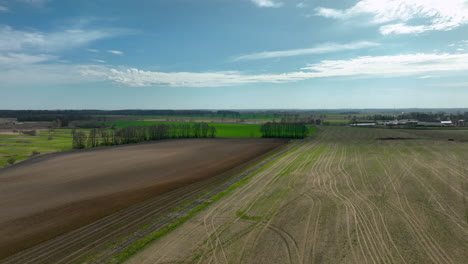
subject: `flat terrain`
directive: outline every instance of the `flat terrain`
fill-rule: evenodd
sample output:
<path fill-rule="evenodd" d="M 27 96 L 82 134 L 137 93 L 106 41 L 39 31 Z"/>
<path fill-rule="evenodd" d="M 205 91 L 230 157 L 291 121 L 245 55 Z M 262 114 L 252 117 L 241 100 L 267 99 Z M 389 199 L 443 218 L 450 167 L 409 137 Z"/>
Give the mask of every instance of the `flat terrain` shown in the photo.
<path fill-rule="evenodd" d="M 229 124 L 213 123 L 209 123 L 210 126 L 214 126 L 216 129 L 216 137 L 239 137 L 243 138 L 248 137 L 254 137 L 258 138 L 262 136 L 260 129 L 262 125 L 256 124 Z M 188 122 L 184 123 L 178 122 L 170 122 L 148 121 L 113 121 L 111 122 L 106 122 L 106 125 L 110 126 L 115 125 L 115 127 L 120 128 L 131 126 L 144 126 L 160 124 L 193 124 L 193 122 Z"/>
<path fill-rule="evenodd" d="M 72 149 L 72 141 L 71 130 L 67 129 L 57 129 L 52 131 L 44 130 L 37 130 L 37 135 L 35 136 L 28 135 L 17 132 L 12 132 L 15 130 L 9 129 L 0 129 L 0 167 L 7 165 L 7 160 L 10 158 L 14 158 L 16 162 L 24 160 L 30 157 L 33 151 L 39 152 L 42 154 Z"/>
<path fill-rule="evenodd" d="M 468 153 L 468 131 L 431 131 L 334 127 L 324 127 L 316 136 L 295 150 L 281 157 L 252 177 L 249 182 L 218 201 L 172 232 L 158 240 L 129 260 L 129 263 L 303 263 L 466 263 L 468 256 Z"/>
<path fill-rule="evenodd" d="M 102 148 L 41 156 L 11 167 L 0 170 L 0 258 L 4 257 L 89 223 L 125 208 L 174 189 L 212 177 L 254 158 L 284 143 L 284 140 L 266 139 L 185 139 L 183 140 L 170 140 L 153 143 Z"/>

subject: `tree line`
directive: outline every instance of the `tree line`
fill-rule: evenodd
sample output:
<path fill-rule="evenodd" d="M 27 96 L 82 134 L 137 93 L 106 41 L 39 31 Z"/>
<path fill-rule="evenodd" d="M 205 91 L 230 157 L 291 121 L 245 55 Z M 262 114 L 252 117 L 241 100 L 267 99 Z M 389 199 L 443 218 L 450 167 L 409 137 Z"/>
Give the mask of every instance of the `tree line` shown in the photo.
<path fill-rule="evenodd" d="M 307 136 L 308 132 L 308 128 L 302 123 L 277 123 L 269 122 L 262 125 L 261 128 L 262 137 L 269 138 L 303 138 Z"/>
<path fill-rule="evenodd" d="M 5 118 L 23 117 L 23 116 L 31 118 L 33 116 L 41 116 L 42 118 L 46 118 L 46 116 L 57 116 L 80 115 L 94 116 L 111 115 L 119 115 L 142 116 L 150 115 L 157 116 L 206 116 L 215 114 L 222 115 L 240 115 L 240 113 L 234 111 L 230 111 L 196 110 L 139 110 L 137 109 L 133 110 L 128 110 L 0 110 L 0 117 Z M 44 121 L 50 121 L 49 119 Z"/>
<path fill-rule="evenodd" d="M 106 146 L 126 144 L 165 139 L 186 138 L 212 138 L 216 137 L 216 128 L 205 123 L 197 123 L 193 124 L 160 124 L 148 126 L 130 126 L 113 130 L 101 128 L 102 129 L 91 129 L 87 135 L 84 131 L 72 130 L 73 142 L 73 148 L 76 149 L 91 148 L 101 146 Z"/>
<path fill-rule="evenodd" d="M 21 122 L 28 121 L 52 121 L 56 122 L 56 126 L 59 127 L 64 127 L 68 126 L 71 121 L 76 121 L 91 120 L 92 118 L 91 116 L 87 115 L 20 115 L 22 116 L 17 116 L 17 120 Z"/>

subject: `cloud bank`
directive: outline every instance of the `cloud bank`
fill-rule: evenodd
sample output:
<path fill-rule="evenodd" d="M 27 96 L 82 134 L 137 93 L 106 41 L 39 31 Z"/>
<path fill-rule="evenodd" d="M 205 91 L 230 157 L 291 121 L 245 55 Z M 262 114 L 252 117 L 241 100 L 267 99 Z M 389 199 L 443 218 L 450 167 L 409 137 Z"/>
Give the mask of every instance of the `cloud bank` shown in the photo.
<path fill-rule="evenodd" d="M 468 5 L 466 0 L 451 0 L 447 1 L 435 0 L 361 0 L 355 5 L 347 9 L 335 9 L 320 7 L 316 9 L 316 14 L 324 17 L 338 19 L 348 19 L 359 16 L 366 15 L 372 16 L 370 22 L 376 24 L 385 24 L 380 27 L 380 33 L 384 35 L 395 34 L 412 34 L 435 30 L 444 31 L 452 30 L 468 23 Z M 426 21 L 426 23 L 413 24 L 414 21 L 420 21 L 421 19 Z"/>
<path fill-rule="evenodd" d="M 122 30 L 118 29 L 69 29 L 61 31 L 51 32 L 29 31 L 16 30 L 9 26 L 5 25 L 0 25 L 0 51 L 10 51 L 31 50 L 37 52 L 57 52 L 78 47 L 84 46 L 95 41 L 120 35 L 126 33 Z"/>
<path fill-rule="evenodd" d="M 357 42 L 344 44 L 334 43 L 328 43 L 316 46 L 312 48 L 304 49 L 298 49 L 278 51 L 261 52 L 238 56 L 232 60 L 234 61 L 249 60 L 253 60 L 273 58 L 287 57 L 294 56 L 314 54 L 319 54 L 335 52 L 360 49 L 379 46 L 381 44 L 373 42 L 363 41 L 361 42 Z"/>
<path fill-rule="evenodd" d="M 81 68 L 81 75 L 97 78 L 103 78 L 124 86 L 137 87 L 153 86 L 176 87 L 219 87 L 258 83 L 284 83 L 316 78 L 352 76 L 383 77 L 414 76 L 437 72 L 456 72 L 468 70 L 468 53 L 460 54 L 422 54 L 415 54 L 384 56 L 366 56 L 345 60 L 325 60 L 315 64 L 308 65 L 299 71 L 279 74 L 247 75 L 237 71 L 227 72 L 174 72 L 170 73 L 147 71 L 134 68 L 120 69 L 102 67 L 96 68 Z"/>
<path fill-rule="evenodd" d="M 284 3 L 272 0 L 251 0 L 254 4 L 260 7 L 269 7 L 274 8 L 281 7 L 283 4 Z"/>

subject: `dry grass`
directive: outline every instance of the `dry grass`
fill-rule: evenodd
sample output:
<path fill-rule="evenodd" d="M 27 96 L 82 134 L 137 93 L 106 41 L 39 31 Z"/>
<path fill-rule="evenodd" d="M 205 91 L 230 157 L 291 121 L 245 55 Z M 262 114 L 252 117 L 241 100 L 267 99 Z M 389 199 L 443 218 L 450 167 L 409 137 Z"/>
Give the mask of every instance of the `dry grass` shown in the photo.
<path fill-rule="evenodd" d="M 171 233 L 156 242 L 128 262 L 133 263 L 399 263 L 464 263 L 468 257 L 468 206 L 467 202 L 468 186 L 468 143 L 447 141 L 447 136 L 466 141 L 466 133 L 454 131 L 441 132 L 328 127 L 322 130 L 316 138 L 280 159 L 253 177 L 248 184 L 228 195 Z M 384 137 L 403 138 L 416 138 L 413 140 L 375 140 Z"/>

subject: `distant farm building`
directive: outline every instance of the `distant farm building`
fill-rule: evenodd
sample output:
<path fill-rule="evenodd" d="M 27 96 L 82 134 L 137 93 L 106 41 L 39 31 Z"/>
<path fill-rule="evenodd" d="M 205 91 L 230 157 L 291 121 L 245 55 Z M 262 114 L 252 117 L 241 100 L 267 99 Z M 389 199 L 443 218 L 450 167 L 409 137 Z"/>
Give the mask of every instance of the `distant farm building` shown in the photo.
<path fill-rule="evenodd" d="M 417 124 L 418 126 L 431 127 L 442 127 L 453 126 L 453 122 L 451 121 L 441 121 L 439 122 L 418 122 Z"/>
<path fill-rule="evenodd" d="M 350 126 L 374 126 L 378 124 L 376 123 L 352 123 L 354 124 L 350 124 Z"/>

